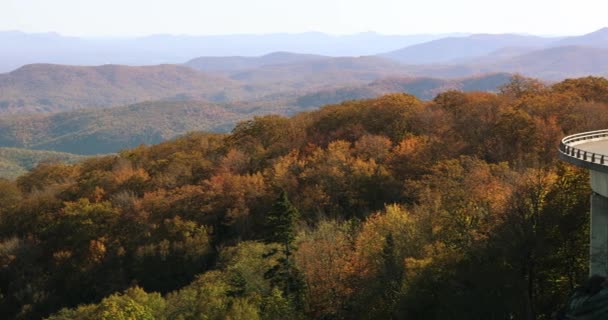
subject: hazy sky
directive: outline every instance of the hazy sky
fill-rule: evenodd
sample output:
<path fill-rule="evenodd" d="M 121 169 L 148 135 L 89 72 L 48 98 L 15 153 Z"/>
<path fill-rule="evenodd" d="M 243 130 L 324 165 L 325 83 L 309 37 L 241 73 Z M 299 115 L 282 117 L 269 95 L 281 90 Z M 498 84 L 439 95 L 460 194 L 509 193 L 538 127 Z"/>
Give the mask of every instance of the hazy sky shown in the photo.
<path fill-rule="evenodd" d="M 319 31 L 334 34 L 347 34 L 370 31 L 388 34 L 444 33 L 449 32 L 479 32 L 496 33 L 511 32 L 553 35 L 570 35 L 587 33 L 608 25 L 608 1 L 600 0 L 415 0 L 175 0 L 0 0 L 0 30 L 20 30 L 28 32 L 56 32 L 66 35 L 104 35 L 123 36 L 165 33 L 202 35 L 210 34 L 261 33 Z"/>

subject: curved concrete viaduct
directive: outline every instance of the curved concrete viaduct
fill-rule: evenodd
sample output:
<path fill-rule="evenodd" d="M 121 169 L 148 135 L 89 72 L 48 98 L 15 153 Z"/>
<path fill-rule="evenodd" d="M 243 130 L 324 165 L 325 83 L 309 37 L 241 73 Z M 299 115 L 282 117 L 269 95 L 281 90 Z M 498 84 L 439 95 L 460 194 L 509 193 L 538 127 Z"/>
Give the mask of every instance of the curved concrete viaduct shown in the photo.
<path fill-rule="evenodd" d="M 559 153 L 560 159 L 576 165 L 590 170 L 590 181 L 593 192 L 591 196 L 590 249 L 590 276 L 597 275 L 608 277 L 608 130 L 600 130 L 576 134 L 565 137 L 560 144 Z"/>

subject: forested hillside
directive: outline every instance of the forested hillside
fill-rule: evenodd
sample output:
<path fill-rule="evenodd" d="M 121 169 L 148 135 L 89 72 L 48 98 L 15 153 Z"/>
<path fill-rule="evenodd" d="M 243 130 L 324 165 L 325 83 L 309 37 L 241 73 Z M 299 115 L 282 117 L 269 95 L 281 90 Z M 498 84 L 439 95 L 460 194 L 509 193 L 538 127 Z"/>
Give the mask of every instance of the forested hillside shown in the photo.
<path fill-rule="evenodd" d="M 3 319 L 364 319 L 549 319 L 566 300 L 573 288 L 587 277 L 589 188 L 587 173 L 556 160 L 558 142 L 564 134 L 608 127 L 608 80 L 591 77 L 564 81 L 548 87 L 533 79 L 516 77 L 497 93 L 448 91 L 426 102 L 406 94 L 390 94 L 374 99 L 350 101 L 293 116 L 268 115 L 239 123 L 230 134 L 193 133 L 169 142 L 122 151 L 116 155 L 88 159 L 75 165 L 44 163 L 12 182 L 0 180 L 0 312 Z"/>
<path fill-rule="evenodd" d="M 256 103 L 269 110 L 280 112 L 280 107 L 296 106 L 295 100 L 299 97 L 327 90 L 338 90 L 355 86 L 373 86 L 374 82 L 388 78 L 408 78 L 414 85 L 411 93 L 422 99 L 431 99 L 449 83 L 467 82 L 467 79 L 437 79 L 430 83 L 424 78 L 410 77 L 409 69 L 393 61 L 378 57 L 338 58 L 280 53 L 256 58 L 231 57 L 221 58 L 202 58 L 194 60 L 190 65 L 204 69 L 202 71 L 179 65 L 165 65 L 138 67 L 111 65 L 90 67 L 42 64 L 28 65 L 10 73 L 0 74 L 0 114 L 5 118 L 15 114 L 45 114 L 78 110 L 94 110 L 155 101 L 206 101 L 208 105 L 221 103 L 239 105 Z M 464 90 L 487 90 L 488 86 L 477 82 L 477 85 Z M 218 70 L 222 64 L 230 64 L 234 69 Z M 478 79 L 487 76 L 482 73 L 470 79 Z M 490 85 L 490 90 L 497 88 Z M 167 109 L 172 105 L 167 102 Z"/>
<path fill-rule="evenodd" d="M 318 107 L 325 104 L 365 98 L 374 98 L 390 92 L 408 92 L 421 98 L 431 100 L 437 93 L 453 89 L 460 89 L 466 91 L 482 90 L 493 91 L 510 80 L 511 74 L 491 74 L 478 77 L 449 80 L 426 78 L 399 78 L 381 79 L 366 85 L 316 91 L 298 96 L 294 94 L 273 96 L 258 101 L 223 103 L 216 103 L 188 100 L 167 100 L 144 102 L 128 106 L 94 109 L 85 109 L 52 113 L 5 115 L 0 119 L 0 147 L 25 148 L 36 150 L 49 150 L 86 155 L 104 154 L 117 152 L 122 149 L 135 147 L 141 144 L 156 144 L 192 131 L 229 132 L 238 121 L 251 118 L 256 115 L 273 114 L 288 115 Z"/>
<path fill-rule="evenodd" d="M 50 150 L 92 155 L 96 154 L 113 153 L 126 148 L 135 147 L 141 144 L 155 144 L 192 131 L 203 131 L 226 132 L 232 129 L 236 122 L 261 112 L 284 111 L 278 106 L 268 106 L 252 104 L 226 105 L 195 101 L 158 101 L 135 104 L 130 106 L 91 110 L 79 110 L 50 114 L 7 116 L 0 120 L 0 146 Z"/>
<path fill-rule="evenodd" d="M 446 79 L 423 77 L 400 77 L 384 78 L 376 80 L 366 85 L 322 90 L 305 94 L 297 98 L 296 105 L 303 107 L 315 107 L 326 104 L 338 103 L 343 101 L 377 97 L 383 94 L 395 92 L 402 92 L 411 94 L 423 100 L 431 100 L 439 93 L 451 90 L 472 91 L 482 91 L 497 92 L 499 87 L 509 82 L 513 75 L 506 73 L 495 73 L 493 74 L 485 74 L 473 77 L 453 79 Z"/>
<path fill-rule="evenodd" d="M 74 163 L 85 158 L 84 156 L 52 151 L 44 151 L 15 148 L 6 148 L 0 147 L 0 178 L 6 178 L 13 179 L 26 173 L 35 167 L 38 163 L 45 162 L 57 162 Z"/>
<path fill-rule="evenodd" d="M 205 74 L 187 67 L 175 65 L 163 65 L 136 67 L 117 65 L 107 65 L 91 67 L 43 64 L 32 64 L 20 68 L 12 72 L 0 75 L 0 113 L 49 112 L 82 108 L 97 108 L 123 105 L 146 101 L 172 98 L 177 99 L 185 95 L 201 100 L 211 101 L 220 100 L 219 96 L 226 96 L 226 92 L 236 88 L 235 83 L 221 76 Z"/>

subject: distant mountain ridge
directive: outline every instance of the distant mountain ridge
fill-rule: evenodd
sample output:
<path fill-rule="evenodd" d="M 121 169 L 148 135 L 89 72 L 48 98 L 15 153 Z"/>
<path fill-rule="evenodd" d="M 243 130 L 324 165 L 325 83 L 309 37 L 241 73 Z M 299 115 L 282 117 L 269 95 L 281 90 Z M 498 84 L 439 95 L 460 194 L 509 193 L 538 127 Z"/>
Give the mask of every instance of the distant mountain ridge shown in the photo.
<path fill-rule="evenodd" d="M 568 78 L 587 76 L 608 76 L 608 49 L 579 46 L 561 46 L 521 52 L 513 54 L 505 54 L 495 53 L 475 59 L 469 59 L 468 61 L 456 64 L 426 65 L 411 66 L 407 69 L 410 74 L 417 77 L 430 76 L 428 77 L 449 78 L 468 77 L 480 74 L 502 72 L 519 73 L 526 76 L 538 78 L 550 81 L 558 81 Z"/>
<path fill-rule="evenodd" d="M 461 78 L 501 72 L 516 73 L 552 81 L 588 75 L 608 76 L 607 52 L 608 48 L 608 27 L 582 36 L 562 38 L 545 38 L 533 36 L 508 34 L 497 35 L 479 34 L 462 37 L 449 37 L 407 47 L 381 55 L 336 57 L 323 55 L 280 51 L 253 57 L 245 56 L 212 57 L 208 56 L 191 57 L 182 61 L 183 65 L 158 65 L 137 67 L 121 65 L 81 66 L 49 64 L 30 64 L 0 76 L 0 113 L 54 112 L 84 108 L 106 108 L 156 100 L 183 101 L 189 100 L 215 102 L 262 102 L 272 105 L 315 92 L 363 86 L 380 79 L 389 78 Z M 43 34 L 40 41 L 57 41 L 58 52 L 84 40 L 76 38 L 66 38 L 53 34 Z M 141 38 L 153 43 L 157 40 L 169 45 L 175 41 L 174 51 L 178 51 L 184 44 L 181 37 L 156 36 Z M 252 36 L 231 36 L 246 42 L 256 39 L 298 39 L 288 35 L 275 35 L 259 38 Z M 335 39 L 377 39 L 377 34 L 361 34 L 356 36 Z M 310 33 L 301 36 L 307 39 L 327 38 L 324 34 Z M 20 39 L 20 33 L 6 33 L 4 37 Z M 585 45 L 566 45 L 569 43 L 581 43 Z M 215 36 L 208 39 L 219 39 L 223 37 Z"/>
<path fill-rule="evenodd" d="M 328 59 L 329 57 L 320 55 L 304 54 L 300 54 L 288 52 L 274 52 L 269 54 L 257 57 L 234 56 L 228 57 L 201 57 L 193 59 L 184 64 L 188 66 L 203 71 L 231 71 L 256 68 L 271 65 L 295 63 L 309 61 L 324 59 Z"/>
<path fill-rule="evenodd" d="M 294 34 L 264 34 L 190 36 L 184 35 L 156 35 L 128 38 L 83 38 L 62 36 L 55 33 L 40 33 L 32 34 L 15 31 L 0 31 L 0 72 L 9 72 L 27 64 L 42 63 L 80 65 L 100 65 L 104 64 L 141 65 L 172 64 L 182 63 L 195 57 L 206 56 L 257 56 L 279 51 L 295 52 L 333 56 L 350 56 L 371 55 L 400 48 L 409 45 L 449 36 L 455 34 L 386 35 L 371 32 L 337 36 L 314 32 Z"/>
<path fill-rule="evenodd" d="M 0 113 L 54 112 L 86 108 L 103 108 L 157 100 L 190 100 L 216 102 L 262 101 L 273 103 L 282 98 L 295 96 L 301 93 L 328 87 L 338 87 L 346 85 L 360 85 L 387 76 L 403 76 L 405 71 L 399 63 L 375 56 L 357 57 L 328 57 L 287 53 L 275 53 L 258 58 L 226 58 L 203 60 L 213 71 L 205 72 L 183 65 L 163 65 L 136 67 L 118 65 L 88 66 L 77 66 L 46 64 L 27 65 L 12 72 L 0 75 Z M 243 62 L 242 69 L 231 64 L 235 59 Z"/>
<path fill-rule="evenodd" d="M 360 57 L 340 57 L 311 60 L 285 64 L 266 65 L 256 69 L 238 71 L 230 74 L 231 79 L 251 84 L 270 86 L 283 86 L 288 85 L 294 88 L 337 86 L 355 83 L 365 83 L 380 78 L 392 75 L 403 75 L 406 71 L 404 66 L 391 60 L 373 56 L 364 56 Z"/>
<path fill-rule="evenodd" d="M 405 69 L 409 74 L 419 77 L 466 77 L 486 73 L 506 72 L 511 73 L 520 73 L 527 76 L 540 78 L 552 81 L 556 81 L 571 77 L 579 77 L 588 75 L 603 76 L 608 75 L 608 61 L 605 57 L 608 46 L 608 27 L 584 35 L 559 38 L 548 38 L 510 34 L 496 35 L 477 34 L 466 37 L 457 38 L 453 37 L 435 40 L 429 42 L 406 47 L 398 50 L 378 55 L 409 65 Z"/>
<path fill-rule="evenodd" d="M 584 46 L 604 48 L 608 48 L 608 27 L 605 27 L 596 31 L 580 36 L 568 37 L 553 44 L 553 46 Z"/>
<path fill-rule="evenodd" d="M 494 70 L 510 70 L 515 73 L 521 73 L 530 76 L 550 80 L 561 80 L 568 77 L 581 77 L 590 75 L 603 76 L 608 76 L 608 47 L 603 49 L 601 48 L 578 46 L 560 46 L 534 51 L 490 64 L 484 68 Z"/>
<path fill-rule="evenodd" d="M 464 37 L 449 37 L 404 47 L 400 49 L 384 53 L 378 55 L 406 64 L 420 65 L 425 64 L 457 64 L 478 59 L 488 60 L 490 56 L 501 52 L 505 54 L 507 49 L 517 48 L 518 54 L 523 54 L 550 48 L 569 46 L 580 46 L 600 48 L 608 48 L 608 27 L 580 36 L 558 37 L 543 37 L 513 34 L 475 34 Z M 509 70 L 499 70 L 506 72 L 512 72 Z M 515 55 L 512 51 L 511 56 Z"/>
<path fill-rule="evenodd" d="M 456 60 L 486 55 L 494 51 L 507 47 L 540 47 L 548 44 L 554 40 L 550 38 L 545 38 L 533 36 L 527 36 L 511 34 L 500 34 L 496 35 L 486 34 L 476 34 L 466 37 L 452 37 L 435 40 L 420 44 L 409 46 L 398 50 L 385 53 L 379 56 L 393 59 L 405 64 L 420 64 L 445 63 Z"/>
<path fill-rule="evenodd" d="M 0 31 L 0 42 L 4 48 L 0 52 L 0 72 L 8 72 L 27 64 L 40 63 L 79 65 L 100 65 L 105 64 L 140 65 L 175 64 L 191 60 L 197 57 L 253 57 L 265 55 L 274 52 L 297 52 L 303 54 L 331 56 L 351 56 L 378 55 L 391 58 L 407 64 L 448 63 L 454 61 L 485 55 L 506 47 L 521 47 L 538 48 L 576 45 L 581 46 L 608 47 L 608 27 L 581 36 L 561 37 L 541 37 L 512 34 L 468 34 L 464 33 L 404 35 L 383 35 L 372 32 L 337 36 L 314 32 L 295 34 L 237 35 L 188 36 L 184 35 L 155 35 L 131 38 L 83 38 L 62 36 L 55 33 L 45 33 L 31 34 L 15 31 Z"/>

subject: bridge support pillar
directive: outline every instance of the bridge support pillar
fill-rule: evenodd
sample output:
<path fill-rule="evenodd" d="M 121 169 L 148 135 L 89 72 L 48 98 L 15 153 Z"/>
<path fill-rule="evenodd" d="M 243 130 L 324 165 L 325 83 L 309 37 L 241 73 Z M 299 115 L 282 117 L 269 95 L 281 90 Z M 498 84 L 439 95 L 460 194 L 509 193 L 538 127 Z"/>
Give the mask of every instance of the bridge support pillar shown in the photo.
<path fill-rule="evenodd" d="M 590 276 L 595 275 L 608 276 L 608 198 L 594 192 L 591 197 L 590 246 Z"/>
<path fill-rule="evenodd" d="M 608 278 L 608 163 L 606 163 L 608 155 L 608 130 L 598 130 L 573 135 L 566 137 L 561 141 L 559 149 L 559 155 L 560 159 L 580 167 L 586 168 L 590 170 L 590 183 L 593 193 L 591 197 L 590 244 L 589 272 L 591 276 L 596 275 Z"/>

